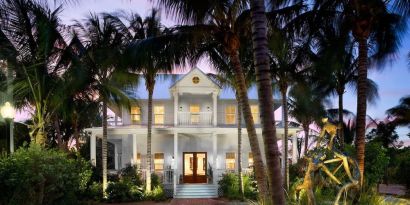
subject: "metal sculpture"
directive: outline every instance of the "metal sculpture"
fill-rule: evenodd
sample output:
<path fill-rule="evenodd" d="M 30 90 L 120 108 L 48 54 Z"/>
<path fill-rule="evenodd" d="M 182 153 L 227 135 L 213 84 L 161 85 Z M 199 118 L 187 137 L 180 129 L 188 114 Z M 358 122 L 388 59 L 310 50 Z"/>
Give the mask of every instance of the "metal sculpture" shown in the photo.
<path fill-rule="evenodd" d="M 345 194 L 345 204 L 348 191 L 355 188 L 359 188 L 360 174 L 357 163 L 356 161 L 337 150 L 334 146 L 334 139 L 337 133 L 337 130 L 341 128 L 333 124 L 334 123 L 329 122 L 327 118 L 323 118 L 322 121 L 324 124 L 317 141 L 316 148 L 309 151 L 306 157 L 307 162 L 307 166 L 302 184 L 298 185 L 296 189 L 297 196 L 301 190 L 307 191 L 306 192 L 308 200 L 308 205 L 315 205 L 314 190 L 315 185 L 313 179 L 314 174 L 320 170 L 324 172 L 330 179 L 333 183 L 340 187 L 333 204 L 338 205 L 342 194 Z M 336 164 L 336 168 L 332 170 L 327 167 L 331 164 Z M 329 138 L 327 144 L 322 144 L 328 134 Z M 343 167 L 342 171 L 340 171 L 345 173 L 339 173 L 339 169 Z M 339 178 L 335 174 L 341 174 Z M 344 179 L 343 176 L 347 176 L 347 179 Z"/>

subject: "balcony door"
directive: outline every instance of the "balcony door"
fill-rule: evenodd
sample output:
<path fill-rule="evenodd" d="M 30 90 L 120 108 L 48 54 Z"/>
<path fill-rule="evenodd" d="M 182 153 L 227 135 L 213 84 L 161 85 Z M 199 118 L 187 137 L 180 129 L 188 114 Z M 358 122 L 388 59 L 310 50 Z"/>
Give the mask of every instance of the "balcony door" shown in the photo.
<path fill-rule="evenodd" d="M 207 178 L 206 174 L 207 170 L 207 153 L 205 152 L 184 152 L 183 155 L 183 183 L 205 183 L 207 182 Z"/>

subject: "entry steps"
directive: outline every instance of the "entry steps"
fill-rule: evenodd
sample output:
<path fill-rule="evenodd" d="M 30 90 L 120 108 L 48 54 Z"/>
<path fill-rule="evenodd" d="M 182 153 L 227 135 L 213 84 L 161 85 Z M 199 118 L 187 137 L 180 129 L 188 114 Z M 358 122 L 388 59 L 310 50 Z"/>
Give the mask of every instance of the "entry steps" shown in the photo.
<path fill-rule="evenodd" d="M 176 186 L 176 194 L 174 198 L 217 198 L 218 196 L 218 190 L 217 185 L 209 184 L 181 184 Z"/>

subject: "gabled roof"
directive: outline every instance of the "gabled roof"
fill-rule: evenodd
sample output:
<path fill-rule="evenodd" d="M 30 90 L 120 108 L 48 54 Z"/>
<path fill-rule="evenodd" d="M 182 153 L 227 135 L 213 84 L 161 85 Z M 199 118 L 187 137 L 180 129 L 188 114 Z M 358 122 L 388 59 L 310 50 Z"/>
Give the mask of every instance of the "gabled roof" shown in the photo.
<path fill-rule="evenodd" d="M 183 77 L 180 78 L 173 83 L 169 88 L 171 89 L 175 87 L 179 84 L 194 72 L 196 72 L 200 75 L 202 75 L 202 79 L 205 79 L 220 89 L 221 87 L 215 82 L 205 73 L 200 69 L 198 67 L 194 67 L 196 68 L 191 69 L 188 73 L 184 74 Z"/>

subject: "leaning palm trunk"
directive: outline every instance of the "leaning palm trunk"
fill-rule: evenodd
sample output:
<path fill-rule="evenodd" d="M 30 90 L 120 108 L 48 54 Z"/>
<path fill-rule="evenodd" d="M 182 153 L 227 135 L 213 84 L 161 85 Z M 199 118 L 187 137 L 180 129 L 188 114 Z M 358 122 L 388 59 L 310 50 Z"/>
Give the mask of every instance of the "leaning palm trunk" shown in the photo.
<path fill-rule="evenodd" d="M 305 137 L 304 142 L 304 155 L 305 157 L 308 151 L 308 147 L 309 133 L 309 125 L 310 124 L 306 123 L 302 125 Z"/>
<path fill-rule="evenodd" d="M 359 57 L 357 91 L 357 114 L 356 137 L 356 143 L 357 157 L 359 166 L 359 170 L 361 175 L 360 185 L 363 185 L 364 172 L 365 144 L 365 127 L 366 123 L 367 95 L 366 97 L 367 89 L 367 57 L 368 51 L 367 38 L 362 37 L 358 39 L 359 43 Z"/>
<path fill-rule="evenodd" d="M 35 143 L 43 147 L 45 147 L 46 143 L 46 138 L 47 134 L 45 130 L 46 119 L 48 119 L 48 117 L 44 116 L 44 114 L 40 111 L 38 110 L 42 110 L 41 107 L 42 106 L 37 106 L 37 110 L 33 120 L 33 125 L 29 125 L 30 132 L 29 133 L 31 140 Z"/>
<path fill-rule="evenodd" d="M 253 118 L 251 113 L 245 80 L 241 66 L 239 56 L 239 54 L 237 50 L 231 51 L 230 56 L 231 64 L 235 74 L 235 79 L 237 86 L 237 92 L 239 96 L 241 107 L 242 105 L 242 115 L 243 113 L 248 135 L 249 141 L 253 155 L 255 171 L 255 175 L 259 190 L 260 194 L 260 197 L 265 198 L 267 197 L 269 193 L 266 181 L 265 174 L 265 167 L 262 160 L 262 157 L 259 145 L 259 141 L 256 132 Z"/>
<path fill-rule="evenodd" d="M 261 0 L 252 0 L 250 4 L 251 6 L 252 30 L 253 49 L 256 73 L 256 80 L 258 88 L 258 93 L 263 137 L 268 175 L 269 186 L 271 191 L 271 200 L 276 205 L 280 205 L 285 204 L 284 192 L 282 186 L 283 185 L 282 180 L 279 157 L 280 159 L 280 154 L 277 143 L 276 131 L 273 104 L 272 88 L 271 86 L 272 82 L 269 70 L 269 56 L 267 37 L 267 21 L 265 13 L 265 1 Z"/>
<path fill-rule="evenodd" d="M 102 103 L 102 111 L 103 115 L 102 124 L 103 131 L 102 142 L 102 164 L 103 190 L 104 197 L 106 197 L 106 192 L 105 192 L 108 185 L 107 182 L 107 156 L 108 152 L 107 147 L 107 104 L 104 100 Z"/>
<path fill-rule="evenodd" d="M 243 183 L 242 164 L 242 108 L 238 93 L 236 91 L 237 109 L 238 114 L 237 116 L 237 120 L 238 138 L 238 171 L 239 185 L 239 189 L 241 196 L 242 200 L 244 197 Z"/>
<path fill-rule="evenodd" d="M 148 88 L 148 112 L 147 139 L 147 159 L 146 178 L 146 190 L 147 192 L 151 192 L 151 173 L 152 167 L 151 169 L 152 156 L 151 152 L 152 138 L 152 107 L 153 87 L 155 86 L 151 85 L 146 87 Z"/>
<path fill-rule="evenodd" d="M 288 190 L 289 186 L 289 164 L 287 158 L 288 160 L 288 116 L 287 97 L 287 87 L 285 86 L 281 89 L 283 113 L 284 121 L 284 127 L 283 146 L 283 150 L 284 170 L 283 174 L 284 178 L 284 186 L 285 190 Z"/>
<path fill-rule="evenodd" d="M 344 128 L 343 117 L 343 109 L 344 111 L 343 102 L 343 90 L 345 89 L 341 89 L 341 91 L 338 91 L 338 110 L 339 130 L 338 135 L 340 146 L 340 148 L 343 152 L 344 148 L 344 131 L 343 126 Z"/>

